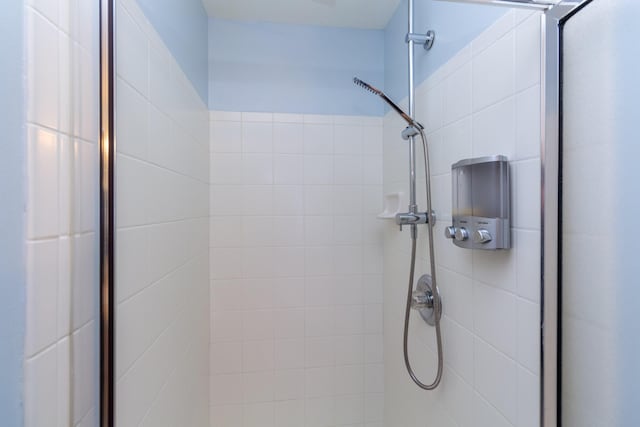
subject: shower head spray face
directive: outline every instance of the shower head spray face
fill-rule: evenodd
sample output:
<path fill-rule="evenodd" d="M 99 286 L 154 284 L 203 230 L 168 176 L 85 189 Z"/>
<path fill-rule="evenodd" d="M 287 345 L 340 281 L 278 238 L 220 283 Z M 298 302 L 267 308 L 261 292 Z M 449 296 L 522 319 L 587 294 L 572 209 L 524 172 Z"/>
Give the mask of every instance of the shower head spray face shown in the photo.
<path fill-rule="evenodd" d="M 357 85 L 370 92 L 376 95 L 381 96 L 384 94 L 382 93 L 383 92 L 360 79 L 356 77 L 354 77 L 353 82 Z"/>

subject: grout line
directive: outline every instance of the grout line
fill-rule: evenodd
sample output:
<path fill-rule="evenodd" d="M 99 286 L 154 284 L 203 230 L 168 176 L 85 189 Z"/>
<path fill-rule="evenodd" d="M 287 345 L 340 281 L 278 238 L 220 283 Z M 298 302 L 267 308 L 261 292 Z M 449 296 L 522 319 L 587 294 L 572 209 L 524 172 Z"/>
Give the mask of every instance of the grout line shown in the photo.
<path fill-rule="evenodd" d="M 124 299 L 116 301 L 118 309 L 119 307 L 127 303 L 141 294 L 154 287 L 158 285 L 166 279 L 191 264 L 195 263 L 199 258 L 203 257 L 202 253 L 194 256 L 164 275 L 160 278 L 148 284 L 143 288 L 130 295 Z"/>
<path fill-rule="evenodd" d="M 88 237 L 92 235 L 96 234 L 96 231 L 91 230 L 91 231 L 80 232 L 74 233 L 70 233 L 58 234 L 46 236 L 42 236 L 31 238 L 27 238 L 26 241 L 28 243 L 37 243 L 41 242 L 43 243 L 47 243 L 64 238 L 70 239 L 75 238 L 75 239 L 84 237 Z"/>
<path fill-rule="evenodd" d="M 48 126 L 39 123 L 31 120 L 26 120 L 26 127 L 31 127 L 37 130 L 56 134 L 56 137 L 63 137 L 69 140 L 69 144 L 75 142 L 93 145 L 97 145 L 98 143 L 97 139 L 94 141 L 88 140 L 79 135 L 62 131 L 56 128 L 52 128 Z"/>

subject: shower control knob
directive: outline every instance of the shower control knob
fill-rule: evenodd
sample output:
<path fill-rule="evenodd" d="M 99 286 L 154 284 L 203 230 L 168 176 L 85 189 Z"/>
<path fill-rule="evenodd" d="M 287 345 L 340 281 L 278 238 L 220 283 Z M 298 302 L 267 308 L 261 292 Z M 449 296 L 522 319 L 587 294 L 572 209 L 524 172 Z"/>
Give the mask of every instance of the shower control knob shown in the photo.
<path fill-rule="evenodd" d="M 456 227 L 452 226 L 448 226 L 450 227 L 446 227 L 444 231 L 445 237 L 448 239 L 455 239 L 456 229 Z"/>
<path fill-rule="evenodd" d="M 474 242 L 477 243 L 487 243 L 491 241 L 492 241 L 492 237 L 489 231 L 485 229 L 478 229 L 474 234 Z"/>
<path fill-rule="evenodd" d="M 461 228 L 457 228 L 455 231 L 455 239 L 458 241 L 464 241 L 468 240 L 469 236 L 469 234 L 466 228 L 462 227 Z"/>
<path fill-rule="evenodd" d="M 433 308 L 434 304 L 434 299 L 432 291 L 417 290 L 412 293 L 411 308 L 418 310 L 428 308 Z"/>

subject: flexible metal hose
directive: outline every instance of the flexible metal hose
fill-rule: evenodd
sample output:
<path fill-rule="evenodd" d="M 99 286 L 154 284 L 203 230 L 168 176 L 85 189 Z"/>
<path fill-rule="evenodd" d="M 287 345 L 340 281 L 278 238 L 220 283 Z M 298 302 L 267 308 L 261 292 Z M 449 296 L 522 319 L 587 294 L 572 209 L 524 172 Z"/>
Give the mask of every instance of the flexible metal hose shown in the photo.
<path fill-rule="evenodd" d="M 438 364 L 436 376 L 432 384 L 427 384 L 422 383 L 412 369 L 408 351 L 408 340 L 411 309 L 416 260 L 417 238 L 417 231 L 413 229 L 418 225 L 412 225 L 412 231 L 411 235 L 412 245 L 411 264 L 410 269 L 408 291 L 404 323 L 404 329 L 403 344 L 405 365 L 408 372 L 413 381 L 421 388 L 425 390 L 434 390 L 440 384 L 443 372 L 443 352 L 441 326 L 442 304 L 437 284 L 434 248 L 434 240 L 433 235 L 434 219 L 432 215 L 431 183 L 430 174 L 430 163 L 428 147 L 426 137 L 423 130 L 418 128 L 422 142 L 425 171 L 428 224 L 428 238 L 430 269 L 432 281 L 432 287 L 436 333 Z"/>

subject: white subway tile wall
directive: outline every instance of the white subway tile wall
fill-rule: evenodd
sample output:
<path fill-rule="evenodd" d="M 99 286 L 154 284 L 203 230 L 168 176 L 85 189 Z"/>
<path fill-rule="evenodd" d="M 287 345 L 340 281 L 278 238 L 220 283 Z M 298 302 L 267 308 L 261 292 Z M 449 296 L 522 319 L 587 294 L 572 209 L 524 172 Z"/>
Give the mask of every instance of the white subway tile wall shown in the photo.
<path fill-rule="evenodd" d="M 382 282 L 382 223 L 374 219 L 381 209 L 382 191 L 382 118 L 318 116 L 282 114 L 211 112 L 210 272 L 211 276 L 211 426 L 220 427 L 381 426 L 383 395 Z"/>
<path fill-rule="evenodd" d="M 209 424 L 209 247 L 209 162 L 208 109 L 134 0 L 122 0 L 117 3 L 118 38 L 117 43 L 117 167 L 116 314 L 116 422 L 118 426 L 204 426 Z"/>
<path fill-rule="evenodd" d="M 436 261 L 444 307 L 443 323 L 445 370 L 442 384 L 435 392 L 425 393 L 414 386 L 405 371 L 401 343 L 405 290 L 409 264 L 409 236 L 390 223 L 385 229 L 384 272 L 385 425 L 409 427 L 442 426 L 473 427 L 486 426 L 525 427 L 539 424 L 540 330 L 540 15 L 512 10 L 448 62 L 417 89 L 417 117 L 427 128 L 432 160 L 434 207 L 438 217 L 435 229 Z M 508 155 L 512 173 L 513 249 L 503 252 L 473 252 L 457 248 L 444 237 L 444 228 L 451 222 L 451 165 L 460 159 L 495 154 Z M 386 116 L 384 124 L 384 193 L 405 191 L 408 187 L 407 146 L 398 136 L 404 125 L 392 112 Z M 435 332 L 414 314 L 410 331 L 410 354 L 414 367 L 424 382 L 431 381 L 436 373 Z M 422 229 L 418 273 L 428 273 L 428 253 L 425 233 Z M 424 183 L 419 181 L 419 204 L 425 208 Z M 419 161 L 419 180 L 425 175 Z"/>
<path fill-rule="evenodd" d="M 26 30 L 26 95 L 27 113 L 26 171 L 27 193 L 26 209 L 27 237 L 26 245 L 27 265 L 24 407 L 24 426 L 97 426 L 98 380 L 98 262 L 98 181 L 99 91 L 97 76 L 99 69 L 99 49 L 97 27 L 86 26 L 85 22 L 97 22 L 98 2 L 27 0 L 25 4 Z"/>

